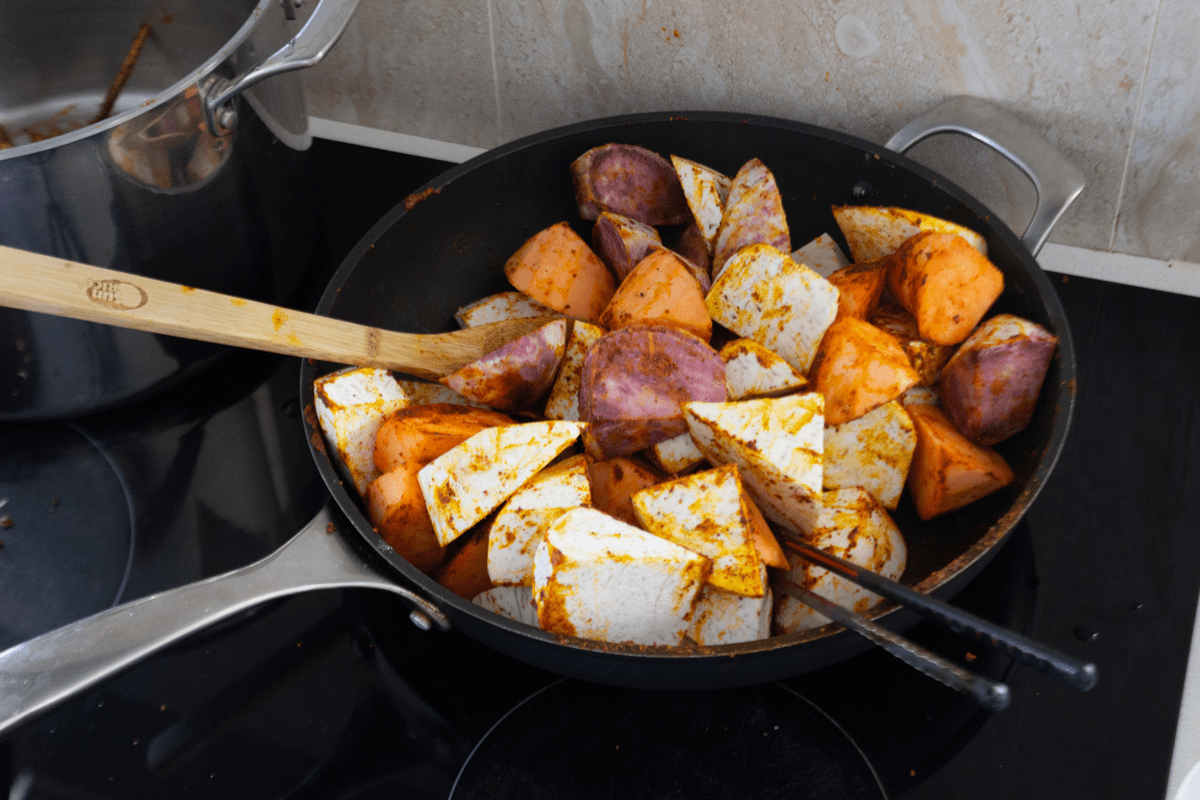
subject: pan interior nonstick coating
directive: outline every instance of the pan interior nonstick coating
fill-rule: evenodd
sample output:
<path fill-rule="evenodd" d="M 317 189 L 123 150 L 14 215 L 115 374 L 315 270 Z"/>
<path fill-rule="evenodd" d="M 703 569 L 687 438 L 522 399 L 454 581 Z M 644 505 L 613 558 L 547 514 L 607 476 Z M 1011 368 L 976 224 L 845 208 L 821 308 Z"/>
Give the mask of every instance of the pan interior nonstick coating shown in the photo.
<path fill-rule="evenodd" d="M 520 140 L 452 169 L 401 202 L 367 234 L 338 270 L 318 307 L 318 313 L 397 330 L 428 332 L 455 329 L 454 313 L 461 305 L 509 288 L 502 269 L 507 258 L 534 233 L 564 220 L 589 241 L 592 223 L 578 219 L 569 164 L 589 148 L 611 142 L 630 143 L 695 160 L 732 176 L 749 159 L 758 157 L 773 172 L 782 195 L 794 249 L 826 232 L 846 247 L 830 210 L 836 204 L 898 205 L 944 218 L 981 232 L 987 240 L 990 258 L 1005 273 L 1005 291 L 989 313 L 1010 312 L 1047 326 L 1061 339 L 1031 426 L 997 447 L 1018 476 L 1016 484 L 968 507 L 930 522 L 921 522 L 906 497 L 894 515 L 910 549 L 904 582 L 947 595 L 983 566 L 1039 491 L 1063 446 L 1074 397 L 1074 354 L 1066 319 L 1049 282 L 1018 238 L 974 199 L 934 173 L 879 146 L 842 134 L 789 121 L 708 112 L 642 115 L 583 123 Z M 324 452 L 315 446 L 317 460 L 335 496 L 361 534 L 401 572 L 442 604 L 481 621 L 527 636 L 531 634 L 449 594 L 394 555 L 370 527 L 356 498 L 339 484 Z M 337 366 L 306 364 L 301 388 L 306 405 L 312 401 L 311 380 Z M 737 653 L 778 648 L 778 639 L 768 643 L 708 648 Z M 809 642 L 830 632 L 793 636 L 786 641 Z"/>

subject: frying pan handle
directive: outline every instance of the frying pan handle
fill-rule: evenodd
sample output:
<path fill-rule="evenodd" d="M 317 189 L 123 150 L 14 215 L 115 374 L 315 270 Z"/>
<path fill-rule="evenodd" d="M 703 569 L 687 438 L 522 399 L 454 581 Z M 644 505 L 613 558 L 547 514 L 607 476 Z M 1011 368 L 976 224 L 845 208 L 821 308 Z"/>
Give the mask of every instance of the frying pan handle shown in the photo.
<path fill-rule="evenodd" d="M 229 101 L 246 89 L 270 76 L 315 65 L 325 57 L 344 32 L 358 5 L 360 0 L 321 0 L 298 34 L 265 60 L 232 79 L 211 75 L 199 86 L 207 128 L 213 136 L 221 136 L 232 128 L 236 120 L 236 113 Z M 285 5 L 293 0 L 283 0 Z"/>
<path fill-rule="evenodd" d="M 884 146 L 901 154 L 920 141 L 934 134 L 951 132 L 967 135 L 993 148 L 1021 169 L 1032 181 L 1037 193 L 1037 203 L 1033 217 L 1022 237 L 1023 242 L 1034 256 L 1038 253 L 1060 216 L 1081 192 L 1086 182 L 1083 173 L 1067 161 L 1057 149 L 1040 133 L 988 102 L 972 96 L 958 96 L 946 100 L 910 122 L 892 136 Z"/>
<path fill-rule="evenodd" d="M 317 589 L 368 587 L 383 589 L 404 596 L 414 607 L 414 621 L 421 627 L 449 628 L 449 620 L 433 605 L 372 568 L 336 528 L 340 520 L 329 503 L 295 536 L 276 552 L 247 567 L 121 605 L 29 640 L 0 653 L 0 736 L 27 721 L 176 642 L 211 625 L 270 600 Z"/>

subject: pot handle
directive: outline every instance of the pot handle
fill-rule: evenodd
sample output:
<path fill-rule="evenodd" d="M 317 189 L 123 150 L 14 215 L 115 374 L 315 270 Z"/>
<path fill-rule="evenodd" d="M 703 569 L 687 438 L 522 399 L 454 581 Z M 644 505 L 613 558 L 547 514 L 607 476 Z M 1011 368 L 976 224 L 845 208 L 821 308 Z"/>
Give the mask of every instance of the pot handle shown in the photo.
<path fill-rule="evenodd" d="M 923 139 L 934 134 L 951 132 L 965 134 L 993 148 L 1020 168 L 1032 181 L 1037 193 L 1037 203 L 1033 217 L 1022 237 L 1023 242 L 1034 256 L 1039 252 L 1056 222 L 1083 189 L 1086 182 L 1083 173 L 1065 159 L 1062 155 L 1042 134 L 988 102 L 972 96 L 956 96 L 944 101 L 910 122 L 894 134 L 885 144 L 888 149 L 903 153 Z"/>
<path fill-rule="evenodd" d="M 295 536 L 275 552 L 249 566 L 121 605 L 39 636 L 0 653 L 0 736 L 170 645 L 213 624 L 268 601 L 312 590 L 361 587 L 382 589 L 401 595 L 414 607 L 410 617 L 419 628 L 449 630 L 450 621 L 437 607 L 370 566 L 337 528 L 347 524 L 329 503 Z"/>
<path fill-rule="evenodd" d="M 232 79 L 211 75 L 202 82 L 199 88 L 204 110 L 206 124 L 213 137 L 227 134 L 236 122 L 236 112 L 229 101 L 249 87 L 270 76 L 312 66 L 321 61 L 342 35 L 359 4 L 359 0 L 320 0 L 310 17 L 297 35 L 261 63 Z"/>

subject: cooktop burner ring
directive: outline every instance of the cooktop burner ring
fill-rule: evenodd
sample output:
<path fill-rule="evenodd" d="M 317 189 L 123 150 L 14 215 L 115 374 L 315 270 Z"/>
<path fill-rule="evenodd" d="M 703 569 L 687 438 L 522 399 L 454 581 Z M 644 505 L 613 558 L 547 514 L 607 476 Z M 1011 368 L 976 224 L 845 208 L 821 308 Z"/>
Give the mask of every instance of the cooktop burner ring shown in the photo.
<path fill-rule="evenodd" d="M 568 678 L 554 682 L 519 702 L 482 737 L 461 768 L 450 794 L 451 800 L 558 797 L 599 798 L 738 798 L 744 796 L 794 798 L 887 798 L 883 785 L 864 753 L 835 720 L 800 694 L 779 683 L 708 692 L 652 692 L 605 686 Z"/>

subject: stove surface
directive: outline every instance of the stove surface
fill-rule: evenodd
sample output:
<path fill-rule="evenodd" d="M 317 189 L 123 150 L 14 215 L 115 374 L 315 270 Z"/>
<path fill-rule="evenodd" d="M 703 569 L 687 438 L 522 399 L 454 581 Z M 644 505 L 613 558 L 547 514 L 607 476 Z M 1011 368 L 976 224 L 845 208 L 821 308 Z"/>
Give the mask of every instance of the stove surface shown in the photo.
<path fill-rule="evenodd" d="M 1011 707 L 992 715 L 878 650 L 779 684 L 713 693 L 672 693 L 645 697 L 643 715 L 628 710 L 637 695 L 559 678 L 501 655 L 454 631 L 445 634 L 415 629 L 402 600 L 367 590 L 323 591 L 266 604 L 176 645 L 0 741 L 0 782 L 13 798 L 253 797 L 258 798 L 445 798 L 462 779 L 456 796 L 502 796 L 469 792 L 473 773 L 511 788 L 555 776 L 554 752 L 529 751 L 538 734 L 596 746 L 579 748 L 597 771 L 620 778 L 572 783 L 570 796 L 719 796 L 732 785 L 748 796 L 767 796 L 771 785 L 798 792 L 812 784 L 798 739 L 773 738 L 793 714 L 841 732 L 849 744 L 819 758 L 823 766 L 864 761 L 872 776 L 841 796 L 913 798 L 1163 797 L 1200 584 L 1200 493 L 1197 487 L 1200 300 L 1076 278 L 1057 284 L 1077 343 L 1080 387 L 1075 422 L 1061 461 L 1024 521 L 988 567 L 953 602 L 1099 666 L 1100 685 L 1082 695 L 933 625 L 919 624 L 908 636 L 971 669 L 1010 684 Z M 310 519 L 326 500 L 299 423 L 296 361 L 238 352 L 209 375 L 133 407 L 71 422 L 0 426 L 0 513 L 14 523 L 0 533 L 0 648 L 93 611 L 245 565 L 272 552 Z M 325 207 L 322 255 L 292 307 L 311 308 L 340 259 L 383 213 L 448 165 L 319 140 L 314 148 Z M 716 770 L 686 769 L 712 782 L 709 792 L 670 778 L 683 755 L 701 754 Z M 515 745 L 533 760 L 520 777 L 486 753 Z M 695 754 L 664 748 L 621 763 L 616 750 L 677 742 L 697 741 Z M 733 706 L 762 711 L 719 724 Z"/>

